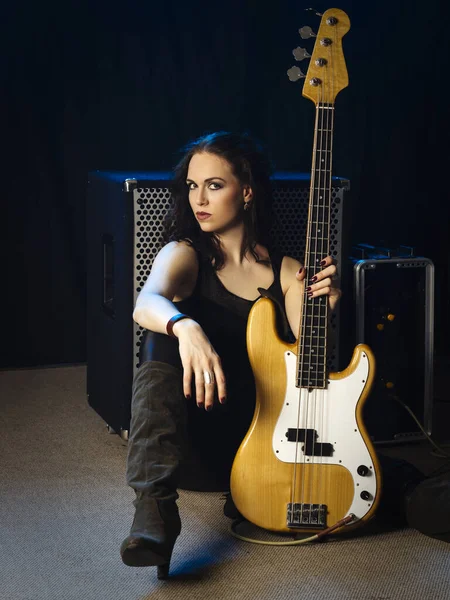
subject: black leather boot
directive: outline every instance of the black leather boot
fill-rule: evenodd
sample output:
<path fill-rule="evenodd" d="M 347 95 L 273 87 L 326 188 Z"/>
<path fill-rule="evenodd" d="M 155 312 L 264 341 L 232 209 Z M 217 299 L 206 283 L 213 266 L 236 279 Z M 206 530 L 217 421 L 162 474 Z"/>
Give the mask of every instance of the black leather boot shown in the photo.
<path fill-rule="evenodd" d="M 181 523 L 176 502 L 173 498 L 168 500 L 158 499 L 142 493 L 135 501 L 136 511 L 130 534 L 123 542 L 121 546 L 121 554 L 123 562 L 129 566 L 158 566 L 157 579 L 164 579 L 168 577 L 171 557 L 175 542 L 181 530 Z"/>
<path fill-rule="evenodd" d="M 136 492 L 135 506 L 136 510 L 130 534 L 123 542 L 120 549 L 123 562 L 130 566 L 158 566 L 158 578 L 167 578 L 173 547 L 181 529 L 181 524 L 176 501 L 178 497 L 177 489 L 179 476 L 179 468 L 185 446 L 186 434 L 186 401 L 182 392 L 182 371 L 164 362 L 148 361 L 142 364 L 137 371 L 133 382 L 132 413 L 128 446 L 127 473 L 127 482 Z"/>

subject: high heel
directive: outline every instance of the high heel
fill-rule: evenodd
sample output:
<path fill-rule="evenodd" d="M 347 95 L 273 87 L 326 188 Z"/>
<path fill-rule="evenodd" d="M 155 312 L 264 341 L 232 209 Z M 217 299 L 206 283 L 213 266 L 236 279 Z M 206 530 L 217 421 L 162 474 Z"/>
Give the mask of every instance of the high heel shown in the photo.
<path fill-rule="evenodd" d="M 135 501 L 136 511 L 130 534 L 123 542 L 120 550 L 122 561 L 128 566 L 142 567 L 157 566 L 157 573 L 158 579 L 167 579 L 169 574 L 170 562 L 174 546 L 181 529 L 181 523 L 177 506 L 175 500 L 156 499 L 140 493 Z"/>
<path fill-rule="evenodd" d="M 159 565 L 157 568 L 157 578 L 160 580 L 164 580 L 168 579 L 169 575 L 169 572 L 170 562 L 168 563 L 163 564 L 165 565 Z"/>

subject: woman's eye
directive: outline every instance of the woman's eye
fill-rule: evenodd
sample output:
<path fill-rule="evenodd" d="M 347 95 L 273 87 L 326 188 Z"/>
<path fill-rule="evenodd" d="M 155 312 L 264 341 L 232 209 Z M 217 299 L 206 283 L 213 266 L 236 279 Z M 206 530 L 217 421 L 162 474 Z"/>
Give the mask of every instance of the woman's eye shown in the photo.
<path fill-rule="evenodd" d="M 213 182 L 210 183 L 210 187 L 212 190 L 216 190 L 221 189 L 222 186 L 219 183 Z"/>
<path fill-rule="evenodd" d="M 188 189 L 191 190 L 195 189 L 196 185 L 196 184 L 192 182 L 188 182 L 187 185 Z"/>

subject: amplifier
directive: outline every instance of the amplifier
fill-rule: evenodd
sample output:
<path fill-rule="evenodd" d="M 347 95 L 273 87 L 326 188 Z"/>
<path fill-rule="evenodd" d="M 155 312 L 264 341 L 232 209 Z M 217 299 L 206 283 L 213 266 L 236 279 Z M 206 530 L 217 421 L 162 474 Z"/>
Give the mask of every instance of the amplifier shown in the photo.
<path fill-rule="evenodd" d="M 169 173 L 146 172 L 142 173 L 94 171 L 89 174 L 86 211 L 87 225 L 87 391 L 89 404 L 104 419 L 110 431 L 119 433 L 125 440 L 128 435 L 133 375 L 139 364 L 139 350 L 143 329 L 133 321 L 132 314 L 136 299 L 150 271 L 154 259 L 160 248 L 164 217 L 170 205 Z M 272 234 L 280 251 L 302 261 L 304 252 L 310 181 L 310 174 L 294 173 L 277 173 L 274 177 L 274 190 L 273 199 L 275 216 Z M 332 186 L 331 253 L 338 261 L 342 260 L 342 230 L 344 203 L 349 186 L 349 180 L 335 177 Z M 330 352 L 330 369 L 336 370 L 338 347 L 337 342 Z M 339 308 L 332 319 L 335 340 L 339 340 Z"/>
<path fill-rule="evenodd" d="M 396 399 L 397 397 L 412 410 L 427 433 L 431 434 L 432 422 L 433 392 L 434 304 L 434 266 L 431 260 L 423 257 L 396 256 L 389 254 L 385 257 L 354 260 L 354 297 L 356 321 L 356 343 L 365 343 L 373 350 L 376 360 L 376 376 L 373 388 L 364 408 L 365 424 L 374 443 L 396 443 L 422 439 L 424 435 L 417 423 Z"/>

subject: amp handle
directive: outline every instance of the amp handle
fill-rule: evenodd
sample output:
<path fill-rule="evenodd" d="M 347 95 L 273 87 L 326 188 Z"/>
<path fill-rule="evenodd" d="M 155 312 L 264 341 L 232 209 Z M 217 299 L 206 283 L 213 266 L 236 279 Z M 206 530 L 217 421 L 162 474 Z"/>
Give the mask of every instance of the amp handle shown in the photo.
<path fill-rule="evenodd" d="M 114 237 L 110 234 L 102 234 L 102 241 L 102 308 L 105 313 L 111 317 L 115 318 L 115 255 L 114 248 L 115 242 Z"/>

